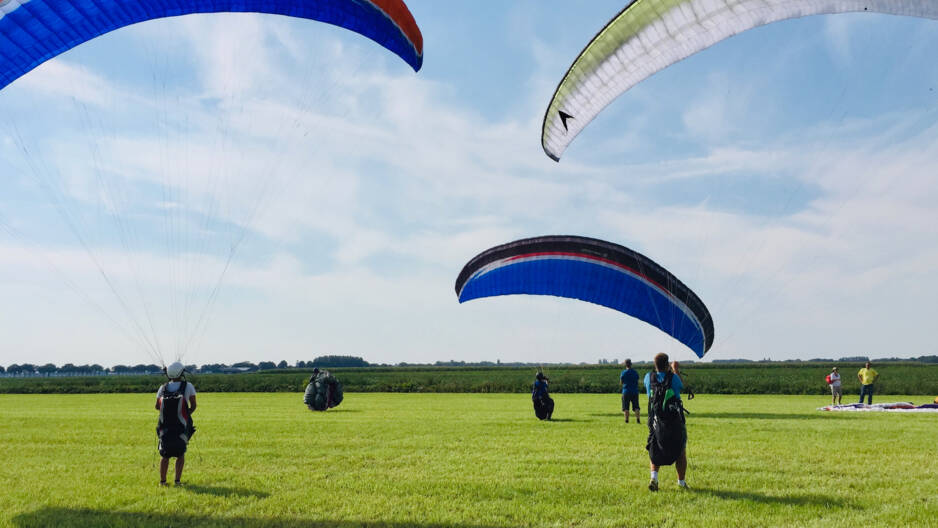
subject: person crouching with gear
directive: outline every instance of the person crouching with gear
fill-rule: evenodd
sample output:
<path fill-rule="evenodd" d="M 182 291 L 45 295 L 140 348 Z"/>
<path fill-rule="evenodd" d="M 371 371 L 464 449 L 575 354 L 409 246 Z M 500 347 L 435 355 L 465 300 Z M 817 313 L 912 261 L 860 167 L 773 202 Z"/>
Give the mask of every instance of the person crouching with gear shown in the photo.
<path fill-rule="evenodd" d="M 325 411 L 340 404 L 343 400 L 343 392 L 342 384 L 327 370 L 321 370 L 315 367 L 309 379 L 304 396 L 304 402 L 310 411 Z"/>
<path fill-rule="evenodd" d="M 196 391 L 193 385 L 184 379 L 184 366 L 179 362 L 175 362 L 165 368 L 164 372 L 169 380 L 158 389 L 155 409 L 159 411 L 159 419 L 157 427 L 157 435 L 159 439 L 159 452 L 162 458 L 160 464 L 160 485 L 164 487 L 170 458 L 176 458 L 175 469 L 175 486 L 181 485 L 181 477 L 183 470 L 187 445 L 195 431 L 191 416 L 196 409 Z"/>

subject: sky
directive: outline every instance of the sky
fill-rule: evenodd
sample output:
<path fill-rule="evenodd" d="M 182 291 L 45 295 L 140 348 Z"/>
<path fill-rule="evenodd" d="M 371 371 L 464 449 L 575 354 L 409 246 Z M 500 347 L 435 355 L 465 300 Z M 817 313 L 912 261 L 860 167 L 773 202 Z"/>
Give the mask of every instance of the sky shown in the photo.
<path fill-rule="evenodd" d="M 567 234 L 602 238 L 637 250 L 664 266 L 697 293 L 713 315 L 716 339 L 704 360 L 920 356 L 938 353 L 934 340 L 938 260 L 938 73 L 931 50 L 938 48 L 938 21 L 867 14 L 821 16 L 777 23 L 732 37 L 649 78 L 618 98 L 578 137 L 557 164 L 540 147 L 541 120 L 556 85 L 583 47 L 623 6 L 622 1 L 411 2 L 407 3 L 424 35 L 424 67 L 416 74 L 399 58 L 357 34 L 325 24 L 270 15 L 233 14 L 197 15 L 145 22 L 92 40 L 40 66 L 0 92 L 0 362 L 134 364 L 182 359 L 191 364 L 304 360 L 331 354 L 360 356 L 373 363 L 455 361 L 596 362 L 601 359 L 643 361 L 662 351 L 680 360 L 696 359 L 690 350 L 651 326 L 600 306 L 553 297 L 509 296 L 458 303 L 453 284 L 464 263 L 489 247 L 532 235 Z"/>

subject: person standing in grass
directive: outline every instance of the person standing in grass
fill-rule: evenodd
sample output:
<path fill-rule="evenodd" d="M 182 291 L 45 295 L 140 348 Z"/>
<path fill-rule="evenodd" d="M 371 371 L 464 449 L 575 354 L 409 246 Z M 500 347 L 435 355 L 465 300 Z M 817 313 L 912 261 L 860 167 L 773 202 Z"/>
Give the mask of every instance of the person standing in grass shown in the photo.
<path fill-rule="evenodd" d="M 548 388 L 549 382 L 549 378 L 540 371 L 536 375 L 535 381 L 532 387 L 532 400 L 536 417 L 541 420 L 551 420 L 554 408 L 554 401 L 549 395 Z"/>
<path fill-rule="evenodd" d="M 680 397 L 683 384 L 677 372 L 678 366 L 677 362 L 669 366 L 667 353 L 659 353 L 654 358 L 655 371 L 647 373 L 643 380 L 649 397 L 649 406 L 647 415 L 649 432 L 646 448 L 649 452 L 651 477 L 648 488 L 652 491 L 658 491 L 658 473 L 660 466 L 675 464 L 679 487 L 687 489 L 686 476 L 687 463 L 686 450 L 687 435 L 684 420 L 684 412 Z"/>
<path fill-rule="evenodd" d="M 871 367 L 871 362 L 867 361 L 864 367 L 858 371 L 858 378 L 861 384 L 859 403 L 863 403 L 864 396 L 867 396 L 868 404 L 872 406 L 872 400 L 874 388 L 874 384 L 880 375 Z"/>
<path fill-rule="evenodd" d="M 625 362 L 626 369 L 620 373 L 620 377 L 622 408 L 626 424 L 630 418 L 630 405 L 632 411 L 634 411 L 636 419 L 636 423 L 640 423 L 640 413 L 638 383 L 639 374 L 632 368 L 632 363 L 630 359 L 626 359 Z"/>
<path fill-rule="evenodd" d="M 185 455 L 189 440 L 195 431 L 191 416 L 196 408 L 196 392 L 194 386 L 183 378 L 184 366 L 179 362 L 175 362 L 164 369 L 169 381 L 161 385 L 157 393 L 156 408 L 159 412 L 159 420 L 157 428 L 157 434 L 159 438 L 159 452 L 162 458 L 160 464 L 160 485 L 165 486 L 170 457 L 175 459 L 175 485 L 181 485 L 181 477 L 185 462 Z"/>
<path fill-rule="evenodd" d="M 834 366 L 828 377 L 832 395 L 832 405 L 840 405 L 842 397 L 842 390 L 841 377 L 839 373 L 838 367 Z"/>

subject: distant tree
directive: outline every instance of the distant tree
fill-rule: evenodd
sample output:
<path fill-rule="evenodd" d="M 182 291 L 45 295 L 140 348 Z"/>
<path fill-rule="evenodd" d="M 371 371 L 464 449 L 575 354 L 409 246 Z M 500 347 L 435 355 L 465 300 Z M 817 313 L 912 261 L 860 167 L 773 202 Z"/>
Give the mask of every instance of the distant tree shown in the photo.
<path fill-rule="evenodd" d="M 2 373 L 6 372 L 6 371 L 5 367 L 1 366 L 0 367 L 0 373 Z"/>
<path fill-rule="evenodd" d="M 930 363 L 938 363 L 938 356 L 934 355 L 929 355 L 927 356 L 920 356 L 920 357 L 916 359 L 921 362 Z M 1 370 L 0 370 L 1 373 L 3 371 Z"/>
<path fill-rule="evenodd" d="M 865 362 L 870 360 L 867 356 L 854 356 L 852 357 L 843 357 L 838 360 L 838 361 L 845 362 Z"/>
<path fill-rule="evenodd" d="M 315 358 L 308 366 L 319 367 L 366 367 L 370 364 L 359 357 L 336 355 L 329 355 Z"/>
<path fill-rule="evenodd" d="M 32 364 L 26 363 L 20 365 L 21 368 L 23 373 L 27 373 L 27 374 L 36 372 L 37 371 L 37 367 Z"/>
<path fill-rule="evenodd" d="M 51 363 L 47 363 L 47 364 L 37 367 L 37 371 L 42 374 L 48 375 L 57 371 L 57 366 Z"/>
<path fill-rule="evenodd" d="M 74 373 L 77 371 L 77 367 L 73 364 L 71 363 L 67 363 L 60 367 L 59 370 L 60 372 L 65 373 Z"/>
<path fill-rule="evenodd" d="M 277 365 L 277 368 L 280 369 L 284 369 L 288 368 L 288 364 L 285 360 L 281 360 Z"/>
<path fill-rule="evenodd" d="M 124 373 L 129 372 L 131 371 L 131 367 L 124 365 L 115 365 L 110 368 L 110 372 L 120 374 Z"/>
<path fill-rule="evenodd" d="M 148 372 L 160 372 L 164 369 L 163 368 L 157 365 L 153 364 L 150 364 L 145 366 L 145 371 Z"/>
<path fill-rule="evenodd" d="M 17 364 L 13 364 L 9 365 L 6 370 L 7 373 L 12 374 L 17 374 L 21 372 L 21 367 Z"/>
<path fill-rule="evenodd" d="M 433 364 L 436 366 L 467 366 L 466 362 L 462 361 L 457 361 L 451 360 L 446 362 L 442 361 L 437 361 Z"/>
<path fill-rule="evenodd" d="M 253 363 L 246 361 L 240 362 L 231 365 L 232 368 L 250 371 L 254 371 L 258 370 L 258 366 Z"/>
<path fill-rule="evenodd" d="M 300 360 L 295 362 L 297 363 L 295 364 L 297 368 L 306 368 L 307 366 L 307 362 L 305 361 Z"/>
<path fill-rule="evenodd" d="M 269 370 L 274 369 L 276 368 L 276 364 L 272 362 L 268 361 L 262 361 L 257 364 L 257 368 L 260 370 Z"/>
<path fill-rule="evenodd" d="M 230 369 L 229 365 L 218 363 L 214 364 L 208 364 L 202 365 L 198 372 L 204 373 L 219 372 L 223 372 Z"/>

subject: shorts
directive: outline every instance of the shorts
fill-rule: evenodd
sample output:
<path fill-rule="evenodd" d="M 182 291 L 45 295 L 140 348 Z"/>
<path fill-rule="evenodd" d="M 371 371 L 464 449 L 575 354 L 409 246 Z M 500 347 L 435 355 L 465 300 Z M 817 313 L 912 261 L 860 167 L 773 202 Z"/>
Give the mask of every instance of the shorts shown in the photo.
<path fill-rule="evenodd" d="M 623 393 L 621 398 L 622 402 L 622 410 L 623 412 L 628 410 L 628 404 L 631 403 L 631 410 L 637 412 L 640 410 L 639 401 L 639 397 L 638 393 Z"/>
<path fill-rule="evenodd" d="M 838 397 L 842 396 L 842 386 L 833 386 L 832 384 L 831 388 L 832 396 Z"/>

